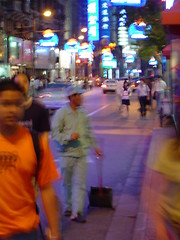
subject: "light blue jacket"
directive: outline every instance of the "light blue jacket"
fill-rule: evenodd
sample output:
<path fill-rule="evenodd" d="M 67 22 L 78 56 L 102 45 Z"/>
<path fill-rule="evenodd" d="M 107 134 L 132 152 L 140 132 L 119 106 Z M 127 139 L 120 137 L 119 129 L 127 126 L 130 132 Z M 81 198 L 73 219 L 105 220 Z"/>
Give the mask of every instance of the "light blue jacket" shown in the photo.
<path fill-rule="evenodd" d="M 52 121 L 52 137 L 55 141 L 57 145 L 59 150 L 63 156 L 66 156 L 79 157 L 87 155 L 87 151 L 89 147 L 93 147 L 96 148 L 97 146 L 95 138 L 93 136 L 91 126 L 88 118 L 86 112 L 82 108 L 78 108 L 76 113 L 73 111 L 69 104 L 67 104 L 60 109 L 56 111 Z M 80 137 L 79 139 L 75 140 L 71 140 L 71 134 L 74 133 L 79 133 Z"/>

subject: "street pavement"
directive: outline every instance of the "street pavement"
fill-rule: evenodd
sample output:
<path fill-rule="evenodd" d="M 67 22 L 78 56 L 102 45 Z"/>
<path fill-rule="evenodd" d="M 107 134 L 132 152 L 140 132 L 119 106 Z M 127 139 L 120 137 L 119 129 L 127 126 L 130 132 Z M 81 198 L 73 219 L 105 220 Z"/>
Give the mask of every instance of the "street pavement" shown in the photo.
<path fill-rule="evenodd" d="M 119 130 L 113 128 L 113 122 L 108 124 L 112 124 L 112 131 L 116 134 L 124 134 L 124 133 L 136 136 L 142 128 L 138 128 L 138 124 L 148 124 L 148 129 L 141 133 L 141 138 L 137 138 L 138 142 L 138 146 L 134 154 L 132 163 L 128 175 L 124 184 L 122 186 L 121 178 L 117 179 L 116 186 L 113 196 L 113 201 L 114 209 L 106 208 L 96 208 L 90 207 L 85 210 L 87 218 L 87 223 L 83 224 L 73 222 L 68 218 L 62 216 L 61 222 L 63 237 L 64 240 L 137 240 L 156 240 L 154 227 L 149 216 L 148 216 L 147 211 L 148 201 L 144 204 L 144 195 L 146 187 L 146 184 L 150 184 L 151 180 L 151 176 L 146 165 L 147 162 L 153 161 L 154 157 L 152 157 L 160 151 L 159 144 L 163 142 L 165 137 L 167 138 L 172 135 L 172 131 L 170 127 L 160 128 L 159 125 L 159 119 L 155 110 L 153 110 L 147 115 L 147 119 L 141 120 L 136 122 L 134 119 L 134 115 L 130 116 L 129 120 L 120 118 L 122 126 Z M 96 121 L 94 121 L 95 129 L 96 134 L 102 133 L 107 135 L 106 128 L 101 129 L 99 126 L 96 126 Z M 41 212 L 42 225 L 46 225 L 44 214 Z M 55 185 L 56 192 L 59 192 L 59 181 Z M 120 158 L 126 160 L 127 155 L 120 155 Z M 60 198 L 60 202 L 63 210 L 63 200 Z M 88 203 L 88 191 L 86 202 Z M 133 127 L 134 122 L 137 126 Z M 103 127 L 103 121 L 100 126 Z M 138 109 L 136 105 L 134 109 Z M 131 152 L 131 149 L 126 150 Z"/>

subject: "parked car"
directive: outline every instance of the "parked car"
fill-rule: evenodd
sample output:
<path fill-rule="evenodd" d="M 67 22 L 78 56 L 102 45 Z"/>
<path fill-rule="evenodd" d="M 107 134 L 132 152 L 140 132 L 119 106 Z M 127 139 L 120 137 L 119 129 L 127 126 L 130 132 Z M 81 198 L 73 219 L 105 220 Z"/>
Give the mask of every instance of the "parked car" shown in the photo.
<path fill-rule="evenodd" d="M 117 81 L 118 80 L 112 79 L 108 79 L 106 80 L 105 80 L 101 86 L 102 90 L 103 88 L 103 93 L 106 94 L 108 92 L 115 92 L 116 91 Z"/>
<path fill-rule="evenodd" d="M 59 83 L 56 83 L 52 82 L 54 83 L 49 83 L 46 88 L 38 92 L 37 96 L 35 98 L 39 100 L 48 110 L 50 115 L 54 115 L 53 114 L 57 109 L 61 108 L 64 104 L 68 102 L 68 99 L 66 93 L 66 88 L 72 84 L 63 82 Z"/>

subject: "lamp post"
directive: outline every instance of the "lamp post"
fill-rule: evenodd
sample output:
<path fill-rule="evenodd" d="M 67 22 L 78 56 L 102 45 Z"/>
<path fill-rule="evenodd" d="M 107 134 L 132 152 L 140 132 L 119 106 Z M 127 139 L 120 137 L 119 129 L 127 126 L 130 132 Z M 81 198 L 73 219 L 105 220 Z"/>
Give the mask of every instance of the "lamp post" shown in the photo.
<path fill-rule="evenodd" d="M 35 53 L 36 48 L 35 46 L 35 42 L 36 38 L 35 40 L 36 26 L 36 18 L 34 10 L 33 12 L 33 32 L 32 30 L 33 36 L 33 70 L 32 68 L 33 72 L 32 70 L 33 74 L 33 78 L 35 75 L 35 58 L 36 60 Z M 52 13 L 51 12 L 50 10 L 45 10 L 42 15 L 46 17 L 50 17 Z"/>

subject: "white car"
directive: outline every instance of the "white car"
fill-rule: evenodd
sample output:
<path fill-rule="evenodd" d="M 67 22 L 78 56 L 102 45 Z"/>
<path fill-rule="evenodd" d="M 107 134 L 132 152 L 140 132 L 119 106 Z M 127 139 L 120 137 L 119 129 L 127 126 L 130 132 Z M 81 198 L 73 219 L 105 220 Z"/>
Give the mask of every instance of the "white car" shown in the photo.
<path fill-rule="evenodd" d="M 115 92 L 116 91 L 117 81 L 117 80 L 112 79 L 109 79 L 105 80 L 101 86 L 103 90 L 103 93 L 106 94 L 108 92 Z"/>

